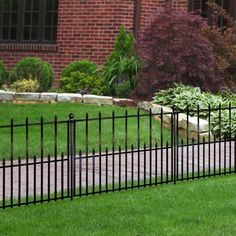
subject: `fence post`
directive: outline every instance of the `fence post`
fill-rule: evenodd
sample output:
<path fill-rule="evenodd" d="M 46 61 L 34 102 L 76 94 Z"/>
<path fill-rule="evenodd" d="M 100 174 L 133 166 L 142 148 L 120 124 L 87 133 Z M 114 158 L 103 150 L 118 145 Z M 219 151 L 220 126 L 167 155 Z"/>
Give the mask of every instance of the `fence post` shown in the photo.
<path fill-rule="evenodd" d="M 75 194 L 75 154 L 76 156 L 75 149 L 75 126 L 74 115 L 75 114 L 71 113 L 69 115 L 68 125 L 69 123 L 68 130 L 68 158 L 69 164 L 68 169 L 69 167 L 69 173 L 68 177 L 69 181 L 69 195 L 72 201 Z"/>
<path fill-rule="evenodd" d="M 172 145 L 173 151 L 173 168 L 173 172 L 174 184 L 176 184 L 177 176 L 176 177 L 178 165 L 177 161 L 178 149 L 178 109 L 177 111 L 174 107 L 173 109 L 172 117 L 172 131 L 171 129 L 172 134 L 172 138 L 173 138 L 172 142 L 173 146 Z"/>

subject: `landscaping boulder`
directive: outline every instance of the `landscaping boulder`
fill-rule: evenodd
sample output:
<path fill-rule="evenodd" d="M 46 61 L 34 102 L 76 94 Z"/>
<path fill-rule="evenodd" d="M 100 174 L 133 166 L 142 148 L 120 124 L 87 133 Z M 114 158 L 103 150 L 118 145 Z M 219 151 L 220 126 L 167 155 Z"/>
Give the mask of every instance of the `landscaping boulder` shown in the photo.
<path fill-rule="evenodd" d="M 158 105 L 160 104 L 151 103 L 151 107 L 152 113 L 161 113 L 161 109 L 163 111 L 163 115 L 165 113 L 170 113 L 172 112 L 172 108 L 166 106 Z"/>
<path fill-rule="evenodd" d="M 81 94 L 69 93 L 59 93 L 57 96 L 57 101 L 60 102 L 67 102 L 82 103 L 83 99 L 83 96 Z"/>
<path fill-rule="evenodd" d="M 56 102 L 57 98 L 57 93 L 41 93 L 40 99 L 41 101 Z"/>
<path fill-rule="evenodd" d="M 118 106 L 129 107 L 136 107 L 136 103 L 135 101 L 131 99 L 121 98 L 114 98 L 113 100 L 113 104 Z"/>
<path fill-rule="evenodd" d="M 212 141 L 214 140 L 214 138 L 211 132 L 210 133 L 210 137 L 208 132 L 199 133 L 191 131 L 189 131 L 188 134 L 189 144 L 191 144 L 191 139 L 194 139 L 195 143 L 198 141 L 198 137 L 200 142 L 204 142 L 203 141 L 204 138 L 205 142 Z M 185 129 L 180 128 L 178 131 L 179 137 L 187 137 L 187 130 Z"/>
<path fill-rule="evenodd" d="M 167 114 L 163 112 L 163 122 L 170 125 L 172 124 L 170 123 L 174 121 L 172 119 L 174 118 L 173 115 L 174 114 L 167 113 Z M 181 127 L 181 123 L 184 122 L 182 121 L 186 119 L 187 115 L 183 113 L 178 113 L 178 115 L 176 115 L 176 119 L 178 119 L 178 127 L 182 128 Z"/>
<path fill-rule="evenodd" d="M 151 107 L 150 102 L 146 101 L 141 101 L 143 102 L 138 102 L 137 106 L 142 109 L 147 110 L 145 111 L 149 111 Z"/>
<path fill-rule="evenodd" d="M 2 90 L 0 92 L 0 101 L 13 101 L 14 99 L 15 92 L 10 92 Z"/>
<path fill-rule="evenodd" d="M 83 103 L 87 104 L 91 104 L 106 105 L 113 105 L 113 98 L 108 96 L 104 96 L 90 95 L 84 95 L 83 98 Z"/>
<path fill-rule="evenodd" d="M 15 96 L 16 101 L 39 101 L 40 95 L 40 93 L 35 93 L 24 92 L 20 93 L 16 93 Z"/>
<path fill-rule="evenodd" d="M 198 125 L 198 118 L 196 117 L 190 117 L 189 115 L 188 119 L 189 123 L 188 127 L 189 125 L 189 131 L 197 132 L 202 133 L 207 132 L 209 129 L 209 125 L 208 121 L 203 119 L 199 118 L 199 128 Z M 179 127 L 184 128 L 182 129 L 187 129 L 187 115 L 186 117 L 182 117 L 184 118 L 179 123 Z"/>

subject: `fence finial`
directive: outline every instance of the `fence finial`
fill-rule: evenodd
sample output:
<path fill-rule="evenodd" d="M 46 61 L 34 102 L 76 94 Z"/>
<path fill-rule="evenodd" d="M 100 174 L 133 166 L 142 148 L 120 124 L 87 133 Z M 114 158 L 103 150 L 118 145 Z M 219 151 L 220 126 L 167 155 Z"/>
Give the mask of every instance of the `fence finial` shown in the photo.
<path fill-rule="evenodd" d="M 70 120 L 74 119 L 74 114 L 72 113 L 69 114 L 69 118 Z"/>

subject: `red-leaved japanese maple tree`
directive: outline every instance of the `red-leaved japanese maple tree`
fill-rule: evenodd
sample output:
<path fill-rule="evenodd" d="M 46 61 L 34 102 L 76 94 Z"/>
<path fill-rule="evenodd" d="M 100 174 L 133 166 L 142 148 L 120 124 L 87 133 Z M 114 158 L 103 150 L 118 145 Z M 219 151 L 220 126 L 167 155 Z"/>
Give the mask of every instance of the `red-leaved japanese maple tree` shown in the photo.
<path fill-rule="evenodd" d="M 137 44 L 137 48 L 139 55 L 143 62 L 142 69 L 137 79 L 136 87 L 133 94 L 135 97 L 149 99 L 155 94 L 158 90 L 168 88 L 175 83 L 181 83 L 196 86 L 200 86 L 203 90 L 216 92 L 219 88 L 218 76 L 215 69 L 215 61 L 212 47 L 207 38 L 202 33 L 202 28 L 207 27 L 207 22 L 200 16 L 196 14 L 192 14 L 186 11 L 176 11 L 172 9 L 170 4 L 169 4 L 155 14 L 150 21 L 150 23 L 144 31 L 140 33 Z"/>

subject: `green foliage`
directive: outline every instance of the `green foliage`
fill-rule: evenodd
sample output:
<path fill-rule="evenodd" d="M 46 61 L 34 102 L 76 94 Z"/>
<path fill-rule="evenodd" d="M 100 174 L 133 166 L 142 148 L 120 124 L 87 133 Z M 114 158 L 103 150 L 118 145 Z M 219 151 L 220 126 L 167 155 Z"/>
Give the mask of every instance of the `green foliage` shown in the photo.
<path fill-rule="evenodd" d="M 118 37 L 117 37 L 114 50 L 108 58 L 106 63 L 104 72 L 104 76 L 109 88 L 111 95 L 117 95 L 117 88 L 118 84 L 128 80 L 132 89 L 134 88 L 135 84 L 135 78 L 137 74 L 140 69 L 140 63 L 136 54 L 135 50 L 135 46 L 136 42 L 134 37 L 132 33 L 127 33 L 124 27 L 121 27 Z"/>
<path fill-rule="evenodd" d="M 213 111 L 211 111 L 211 128 L 212 134 L 219 138 L 233 138 L 236 134 L 236 110 L 232 109 L 230 112 L 229 109 L 219 111 L 219 106 L 226 108 L 230 106 L 228 105 L 230 104 L 235 107 L 236 105 L 236 96 L 232 94 L 222 95 L 215 95 L 208 93 L 202 92 L 199 87 L 194 87 L 174 84 L 176 86 L 167 90 L 162 90 L 155 95 L 154 101 L 159 104 L 174 107 L 181 111 L 186 112 L 187 107 L 189 108 L 191 117 L 195 115 L 199 105 L 200 113 L 200 117 L 205 119 L 209 119 L 209 115 L 207 110 L 210 106 Z M 200 111 L 205 109 L 206 111 Z"/>
<path fill-rule="evenodd" d="M 213 134 L 217 137 L 224 138 L 234 138 L 236 134 L 236 110 L 232 108 L 231 112 L 228 110 L 224 110 L 220 112 L 213 112 L 211 118 L 211 130 Z"/>
<path fill-rule="evenodd" d="M 82 60 L 74 62 L 73 62 L 66 67 L 65 68 L 62 73 L 62 78 L 66 77 L 70 77 L 73 72 L 79 72 L 87 74 L 91 76 L 98 76 L 99 74 L 99 69 L 96 63 L 92 61 L 86 60 Z"/>
<path fill-rule="evenodd" d="M 27 57 L 18 62 L 12 71 L 10 76 L 11 82 L 14 82 L 18 80 L 23 80 L 23 79 L 27 80 L 30 79 L 37 80 L 39 83 L 39 90 L 40 92 L 45 91 L 47 91 L 51 86 L 54 79 L 54 75 L 53 71 L 52 66 L 48 63 L 39 58 L 35 57 Z"/>
<path fill-rule="evenodd" d="M 62 73 L 62 77 L 60 82 L 62 91 L 66 92 L 75 93 L 79 91 L 84 91 L 87 93 L 91 93 L 97 95 L 103 95 L 107 93 L 107 89 L 104 80 L 100 78 L 100 72 L 98 67 L 96 63 L 92 61 L 86 60 L 79 60 L 81 61 L 77 61 L 70 64 L 64 69 Z"/>
<path fill-rule="evenodd" d="M 8 74 L 6 69 L 5 66 L 1 60 L 0 63 L 0 86 L 2 86 L 5 82 L 7 80 Z"/>
<path fill-rule="evenodd" d="M 127 98 L 129 96 L 133 89 L 132 88 L 132 84 L 131 86 L 130 81 L 124 81 L 124 82 L 117 85 L 116 88 L 116 95 L 121 98 Z"/>
<path fill-rule="evenodd" d="M 188 107 L 190 111 L 190 115 L 194 115 L 196 113 L 190 110 L 194 110 L 196 111 L 199 105 L 200 110 L 201 109 L 208 109 L 209 104 L 210 104 L 212 109 L 218 108 L 220 103 L 224 107 L 228 105 L 229 101 L 229 100 L 219 95 L 215 95 L 208 93 L 200 91 L 202 90 L 198 87 L 187 86 L 180 84 L 175 84 L 175 86 L 169 89 L 165 90 L 160 90 L 156 95 L 154 98 L 155 102 L 162 105 L 165 105 L 173 107 L 181 111 L 186 111 L 187 107 Z M 206 112 L 200 112 L 200 116 L 204 118 L 208 116 Z"/>
<path fill-rule="evenodd" d="M 37 80 L 29 79 L 28 80 L 24 79 L 23 80 L 19 80 L 13 83 L 10 87 L 11 90 L 18 92 L 34 92 L 38 91 L 40 86 L 38 81 Z"/>
<path fill-rule="evenodd" d="M 61 79 L 60 84 L 61 82 L 61 87 L 64 92 L 75 93 L 79 91 L 80 90 L 87 91 L 85 92 L 97 95 L 104 95 L 108 92 L 107 91 L 106 85 L 104 80 L 98 77 L 97 77 L 81 72 L 77 71 L 79 72 L 72 72 L 70 75 L 70 77 L 65 77 Z"/>

